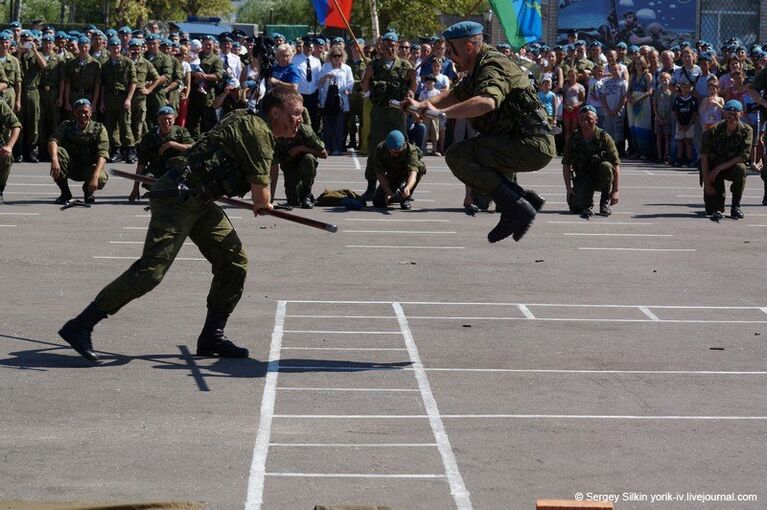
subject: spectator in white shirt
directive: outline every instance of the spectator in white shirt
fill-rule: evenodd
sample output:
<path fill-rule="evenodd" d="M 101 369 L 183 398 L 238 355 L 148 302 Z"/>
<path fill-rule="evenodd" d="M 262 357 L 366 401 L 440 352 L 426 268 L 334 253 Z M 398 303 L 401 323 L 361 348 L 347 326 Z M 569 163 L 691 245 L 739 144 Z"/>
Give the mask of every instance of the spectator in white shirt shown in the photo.
<path fill-rule="evenodd" d="M 297 67 L 300 80 L 298 84 L 298 91 L 303 96 L 304 104 L 309 114 L 312 127 L 315 132 L 319 132 L 319 127 L 320 123 L 318 89 L 319 89 L 319 76 L 322 64 L 320 60 L 312 54 L 317 41 L 311 36 L 305 36 L 302 38 L 303 44 L 303 52 L 295 55 L 292 61 Z"/>

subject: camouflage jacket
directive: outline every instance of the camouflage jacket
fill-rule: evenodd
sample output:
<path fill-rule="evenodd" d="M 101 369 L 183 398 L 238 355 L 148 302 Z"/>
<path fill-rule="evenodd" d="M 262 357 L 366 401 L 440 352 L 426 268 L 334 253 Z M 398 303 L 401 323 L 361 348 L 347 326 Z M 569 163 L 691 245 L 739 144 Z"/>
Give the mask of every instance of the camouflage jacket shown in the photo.
<path fill-rule="evenodd" d="M 742 157 L 744 163 L 750 159 L 750 151 L 753 139 L 753 135 L 752 128 L 748 125 L 741 122 L 734 132 L 730 133 L 727 128 L 727 121 L 724 120 L 704 132 L 701 151 L 701 154 L 708 156 L 710 165 L 714 166 L 727 161 L 736 157 Z"/>
<path fill-rule="evenodd" d="M 586 140 L 581 134 L 580 128 L 574 132 L 564 150 L 562 158 L 562 164 L 571 166 L 576 175 L 588 173 L 591 170 L 596 168 L 602 162 L 608 162 L 615 166 L 620 165 L 620 161 L 617 149 L 613 140 L 607 132 L 595 126 L 594 137 L 590 140 Z"/>

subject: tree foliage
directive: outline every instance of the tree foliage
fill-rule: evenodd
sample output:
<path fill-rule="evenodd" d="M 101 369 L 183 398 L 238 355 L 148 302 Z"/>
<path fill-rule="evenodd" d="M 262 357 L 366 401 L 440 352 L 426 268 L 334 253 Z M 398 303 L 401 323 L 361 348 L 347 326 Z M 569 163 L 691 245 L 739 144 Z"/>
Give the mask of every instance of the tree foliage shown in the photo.
<path fill-rule="evenodd" d="M 310 0 L 248 0 L 241 5 L 237 13 L 237 21 L 241 23 L 256 23 L 262 26 L 269 24 L 283 24 L 314 25 L 314 10 Z"/>

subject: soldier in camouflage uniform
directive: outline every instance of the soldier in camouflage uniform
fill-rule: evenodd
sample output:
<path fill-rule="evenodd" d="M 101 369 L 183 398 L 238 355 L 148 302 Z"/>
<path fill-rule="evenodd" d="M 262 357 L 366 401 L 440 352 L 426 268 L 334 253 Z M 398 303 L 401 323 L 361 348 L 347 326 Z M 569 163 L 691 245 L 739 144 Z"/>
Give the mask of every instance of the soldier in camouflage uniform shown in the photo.
<path fill-rule="evenodd" d="M 134 141 L 139 141 L 146 131 L 147 99 L 160 84 L 159 75 L 153 65 L 141 55 L 141 48 L 144 42 L 134 37 L 129 43 L 129 55 L 134 64 L 136 75 L 136 90 L 132 98 L 131 113 L 131 129 Z M 136 157 L 135 148 L 131 146 L 126 149 L 125 162 L 131 164 L 136 162 Z"/>
<path fill-rule="evenodd" d="M 45 155 L 44 143 L 58 127 L 60 123 L 60 109 L 63 104 L 65 77 L 65 60 L 55 52 L 55 45 L 53 37 L 45 34 L 42 38 L 42 56 L 46 63 L 45 68 L 41 72 L 39 85 L 40 95 L 40 153 Z"/>
<path fill-rule="evenodd" d="M 21 129 L 21 125 L 11 108 L 4 101 L 0 101 L 0 206 L 4 201 L 3 195 L 10 172 L 13 161 L 13 148 L 19 136 Z"/>
<path fill-rule="evenodd" d="M 65 107 L 68 112 L 72 112 L 69 117 L 74 118 L 74 113 L 71 106 L 80 99 L 88 99 L 92 105 L 99 104 L 101 64 L 90 55 L 90 39 L 83 35 L 79 40 L 79 53 L 77 57 L 66 64 L 65 79 L 66 77 L 65 92 Z"/>
<path fill-rule="evenodd" d="M 21 86 L 22 78 L 19 60 L 11 54 L 10 50 L 12 37 L 6 33 L 0 33 L 0 66 L 6 79 L 7 87 L 3 89 L 0 96 L 12 110 L 14 112 L 19 112 L 21 108 Z"/>
<path fill-rule="evenodd" d="M 156 125 L 144 134 L 138 145 L 138 162 L 136 173 L 140 175 L 150 174 L 156 177 L 160 177 L 168 171 L 168 161 L 175 157 L 182 155 L 195 142 L 185 127 L 175 125 L 176 113 L 170 106 L 164 106 L 158 111 Z M 139 198 L 139 184 L 137 180 L 129 197 L 129 201 L 133 202 Z"/>
<path fill-rule="evenodd" d="M 101 109 L 105 115 L 105 124 L 110 140 L 110 161 L 115 162 L 127 156 L 128 148 L 134 147 L 134 140 L 131 127 L 131 113 L 132 99 L 137 86 L 135 66 L 130 59 L 120 54 L 121 48 L 119 38 L 110 38 L 108 45 L 110 55 L 108 60 L 102 65 L 101 74 Z"/>
<path fill-rule="evenodd" d="M 276 187 L 277 182 L 275 168 L 278 162 L 284 176 L 286 197 L 289 206 L 299 206 L 308 209 L 312 208 L 314 199 L 311 193 L 318 165 L 318 158 L 326 159 L 328 155 L 323 142 L 313 130 L 309 123 L 302 123 L 295 137 L 291 138 L 278 138 L 275 145 L 272 187 L 272 196 Z"/>
<path fill-rule="evenodd" d="M 67 179 L 83 183 L 85 203 L 95 203 L 94 191 L 103 189 L 108 177 L 104 169 L 109 147 L 107 132 L 103 125 L 92 120 L 92 105 L 88 99 L 80 99 L 73 105 L 75 119 L 62 122 L 48 141 L 48 150 L 51 155 L 50 173 L 62 193 L 53 203 L 65 204 L 72 198 Z"/>
<path fill-rule="evenodd" d="M 382 35 L 381 52 L 381 58 L 372 61 L 365 71 L 361 81 L 362 91 L 369 92 L 373 106 L 371 114 L 371 127 L 368 144 L 371 151 L 381 143 L 392 129 L 397 129 L 406 134 L 406 115 L 401 111 L 389 107 L 389 101 L 394 100 L 401 101 L 408 97 L 412 98 L 417 86 L 416 73 L 410 62 L 396 56 L 398 36 L 392 32 Z M 368 186 L 364 196 L 367 201 L 371 199 L 376 187 L 376 180 L 368 180 Z"/>
<path fill-rule="evenodd" d="M 172 42 L 163 39 L 160 46 L 161 52 L 171 59 L 173 67 L 169 84 L 165 89 L 167 101 L 168 105 L 174 108 L 174 110 L 179 111 L 181 100 L 182 90 L 185 85 L 184 79 L 185 79 L 183 68 L 181 61 L 172 55 Z M 183 91 L 187 97 L 191 90 L 187 89 Z"/>
<path fill-rule="evenodd" d="M 22 74 L 22 100 L 21 119 L 23 138 L 23 161 L 35 163 L 39 161 L 38 150 L 40 115 L 40 97 L 39 86 L 42 69 L 46 67 L 46 62 L 38 49 L 38 42 L 33 36 L 27 36 L 22 39 L 20 58 L 20 63 Z"/>
<path fill-rule="evenodd" d="M 499 224 L 487 235 L 490 242 L 496 242 L 511 235 L 518 241 L 526 232 L 545 201 L 534 192 L 524 189 L 512 180 L 516 172 L 531 172 L 543 168 L 556 154 L 554 139 L 549 130 L 546 114 L 526 74 L 508 58 L 482 42 L 482 24 L 471 22 L 460 22 L 449 27 L 443 34 L 449 49 L 449 56 L 467 75 L 454 87 L 427 101 L 419 102 L 411 100 L 403 101 L 403 108 L 415 107 L 423 113 L 444 114 L 449 118 L 469 118 L 478 136 L 452 144 L 445 154 L 447 164 L 456 177 L 467 185 L 492 198 L 501 212 Z"/>
<path fill-rule="evenodd" d="M 579 111 L 579 129 L 575 131 L 565 147 L 562 160 L 563 168 L 563 175 L 567 193 L 567 201 L 570 211 L 587 219 L 592 215 L 593 195 L 595 191 L 600 191 L 600 214 L 608 217 L 611 213 L 610 205 L 619 203 L 619 191 L 620 159 L 614 142 L 608 133 L 597 127 L 597 111 L 592 105 L 585 105 Z"/>
<path fill-rule="evenodd" d="M 209 131 L 180 159 L 189 164 L 182 164 L 166 173 L 153 188 L 150 203 L 152 215 L 142 256 L 125 272 L 101 291 L 84 311 L 64 325 L 59 334 L 86 359 L 97 362 L 100 357 L 93 351 L 91 332 L 97 323 L 108 316 L 114 314 L 129 302 L 147 293 L 160 283 L 188 236 L 212 264 L 213 279 L 207 301 L 208 314 L 197 344 L 197 356 L 248 357 L 248 350 L 237 346 L 225 337 L 224 330 L 228 318 L 242 295 L 247 269 L 247 257 L 241 241 L 225 213 L 214 201 L 215 197 L 225 194 L 229 196 L 251 193 L 254 214 L 258 215 L 260 209 L 271 209 L 269 179 L 275 137 L 290 137 L 295 135 L 301 122 L 303 108 L 301 95 L 295 90 L 278 87 L 268 93 L 261 102 L 262 113 L 258 115 L 247 110 L 238 110 L 227 117 Z M 179 184 L 185 184 L 195 191 L 185 196 L 179 196 Z"/>
<path fill-rule="evenodd" d="M 203 50 L 199 55 L 200 60 L 199 69 L 192 71 L 191 89 L 189 93 L 189 100 L 186 125 L 194 137 L 208 130 L 216 123 L 216 116 L 212 106 L 215 96 L 214 84 L 223 78 L 223 62 L 213 51 L 214 39 L 210 36 L 203 41 Z"/>
<path fill-rule="evenodd" d="M 746 165 L 750 158 L 750 152 L 754 134 L 750 126 L 740 121 L 743 110 L 742 104 L 736 100 L 729 100 L 724 107 L 724 120 L 704 132 L 701 154 L 702 176 L 706 214 L 711 216 L 712 221 L 720 222 L 723 217 L 725 202 L 725 180 L 732 181 L 730 189 L 732 194 L 731 205 L 731 218 L 739 219 L 744 217 L 740 204 L 748 169 Z"/>
<path fill-rule="evenodd" d="M 159 81 L 158 85 L 147 98 L 147 114 L 146 112 L 147 123 L 151 126 L 155 125 L 158 113 L 160 109 L 168 104 L 166 87 L 171 84 L 175 66 L 174 58 L 160 51 L 160 37 L 156 34 L 150 34 L 146 39 L 147 49 L 145 57 L 154 67 L 159 77 Z"/>
<path fill-rule="evenodd" d="M 384 141 L 380 142 L 368 159 L 365 172 L 366 178 L 371 175 L 378 180 L 379 185 L 372 199 L 374 207 L 385 208 L 394 201 L 399 201 L 402 209 L 407 210 L 411 209 L 412 195 L 421 179 L 426 172 L 420 149 L 413 144 L 406 142 L 405 137 L 399 130 L 392 130 Z"/>

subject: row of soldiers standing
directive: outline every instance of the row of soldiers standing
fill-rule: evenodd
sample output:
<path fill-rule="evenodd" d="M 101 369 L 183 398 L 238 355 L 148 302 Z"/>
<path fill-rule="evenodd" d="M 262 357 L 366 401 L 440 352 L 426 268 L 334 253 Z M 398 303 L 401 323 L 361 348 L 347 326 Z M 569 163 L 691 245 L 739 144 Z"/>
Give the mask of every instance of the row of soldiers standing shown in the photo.
<path fill-rule="evenodd" d="M 0 32 L 0 87 L 2 98 L 18 115 L 22 125 L 21 141 L 15 154 L 16 161 L 36 162 L 49 159 L 46 147 L 47 140 L 62 120 L 73 118 L 72 105 L 80 99 L 88 99 L 94 106 L 95 117 L 104 123 L 109 135 L 111 161 L 123 160 L 133 164 L 136 160 L 135 144 L 155 121 L 157 112 L 166 104 L 178 109 L 183 78 L 183 71 L 179 60 L 170 55 L 168 41 L 161 41 L 158 35 L 150 35 L 145 39 L 131 39 L 126 50 L 118 37 L 112 37 L 107 41 L 105 36 L 97 34 L 92 38 L 83 35 L 70 47 L 75 53 L 57 45 L 55 36 L 49 33 L 38 36 L 31 32 L 22 32 L 15 56 L 11 52 L 13 37 L 10 32 Z"/>

